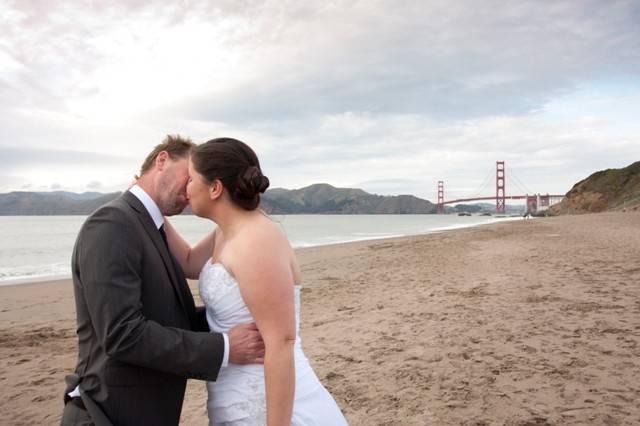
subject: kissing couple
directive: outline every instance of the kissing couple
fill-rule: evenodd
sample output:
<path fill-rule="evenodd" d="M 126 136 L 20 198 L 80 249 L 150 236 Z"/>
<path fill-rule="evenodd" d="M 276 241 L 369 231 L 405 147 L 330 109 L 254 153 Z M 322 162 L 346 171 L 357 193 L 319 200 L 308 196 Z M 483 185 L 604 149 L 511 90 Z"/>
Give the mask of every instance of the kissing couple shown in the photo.
<path fill-rule="evenodd" d="M 116 199 L 95 211 L 84 223 L 77 238 L 72 257 L 72 273 L 76 306 L 79 355 L 75 373 L 67 377 L 62 425 L 179 425 L 187 378 L 207 381 L 209 425 L 327 426 L 348 424 L 336 403 L 317 378 L 301 348 L 299 330 L 301 274 L 294 253 L 280 226 L 259 209 L 260 196 L 269 186 L 255 153 L 247 144 L 233 138 L 218 138 L 199 145 L 178 136 L 169 136 L 146 157 L 135 184 Z M 196 245 L 191 248 L 166 218 L 181 213 L 189 203 L 194 214 L 218 225 Z M 196 307 L 186 279 L 199 279 L 199 293 L 205 307 Z"/>

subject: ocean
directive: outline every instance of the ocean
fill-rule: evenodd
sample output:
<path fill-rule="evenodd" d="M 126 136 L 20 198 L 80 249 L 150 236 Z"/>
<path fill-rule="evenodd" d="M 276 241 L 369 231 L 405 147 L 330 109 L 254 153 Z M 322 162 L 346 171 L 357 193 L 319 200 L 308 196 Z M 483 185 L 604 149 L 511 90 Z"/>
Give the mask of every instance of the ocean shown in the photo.
<path fill-rule="evenodd" d="M 0 285 L 5 285 L 70 277 L 70 259 L 77 233 L 87 216 L 0 216 Z M 423 234 L 513 219 L 483 216 L 431 215 L 275 215 L 271 217 L 281 225 L 294 248 L 316 246 L 364 240 L 369 240 L 392 237 Z M 214 227 L 213 222 L 193 216 L 178 216 L 171 218 L 171 222 L 189 243 L 195 243 Z"/>

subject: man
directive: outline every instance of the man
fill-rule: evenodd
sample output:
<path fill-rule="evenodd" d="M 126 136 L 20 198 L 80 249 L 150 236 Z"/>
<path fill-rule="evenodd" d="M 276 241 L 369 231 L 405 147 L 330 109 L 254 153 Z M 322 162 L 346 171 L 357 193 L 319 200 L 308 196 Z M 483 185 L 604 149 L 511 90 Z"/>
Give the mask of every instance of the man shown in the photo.
<path fill-rule="evenodd" d="M 72 257 L 72 272 L 78 324 L 79 354 L 75 374 L 68 376 L 62 425 L 112 424 L 119 425 L 178 425 L 187 379 L 216 380 L 219 371 L 227 362 L 242 363 L 262 362 L 264 346 L 254 325 L 242 325 L 230 330 L 227 335 L 209 332 L 203 308 L 196 308 L 182 271 L 168 249 L 163 228 L 163 217 L 178 214 L 187 206 L 188 160 L 193 143 L 178 136 L 169 136 L 149 154 L 143 165 L 137 184 L 117 199 L 100 208 L 87 219 L 79 233 Z"/>

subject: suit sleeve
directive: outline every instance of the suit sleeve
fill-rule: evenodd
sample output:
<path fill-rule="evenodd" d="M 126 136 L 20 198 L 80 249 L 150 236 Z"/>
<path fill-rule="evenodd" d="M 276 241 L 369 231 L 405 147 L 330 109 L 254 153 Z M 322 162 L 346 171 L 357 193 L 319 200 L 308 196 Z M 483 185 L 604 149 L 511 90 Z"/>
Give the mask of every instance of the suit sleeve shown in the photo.
<path fill-rule="evenodd" d="M 194 331 L 206 332 L 210 331 L 206 316 L 206 308 L 202 306 L 198 306 L 200 307 L 196 307 L 195 323 L 193 326 Z"/>
<path fill-rule="evenodd" d="M 198 332 L 163 326 L 154 321 L 146 319 L 142 312 L 141 291 L 142 283 L 141 270 L 142 254 L 140 241 L 135 238 L 137 234 L 129 217 L 117 208 L 103 208 L 91 217 L 85 225 L 77 260 L 84 296 L 95 332 L 108 357 L 123 362 L 200 380 L 216 380 L 224 353 L 224 340 L 221 334 Z"/>

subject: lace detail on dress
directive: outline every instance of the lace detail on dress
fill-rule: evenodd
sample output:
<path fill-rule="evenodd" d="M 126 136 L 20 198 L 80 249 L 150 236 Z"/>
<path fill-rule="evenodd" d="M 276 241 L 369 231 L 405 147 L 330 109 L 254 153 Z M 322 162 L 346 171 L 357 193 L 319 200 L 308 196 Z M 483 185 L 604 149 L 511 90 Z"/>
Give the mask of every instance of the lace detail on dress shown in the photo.
<path fill-rule="evenodd" d="M 245 401 L 234 404 L 234 408 L 242 412 L 247 416 L 246 420 L 248 425 L 255 425 L 266 426 L 266 403 L 264 381 L 261 377 L 254 377 L 258 380 L 250 380 L 245 382 L 245 386 L 250 390 L 250 395 L 255 396 L 255 398 L 251 398 Z"/>
<path fill-rule="evenodd" d="M 240 374 L 232 374 L 229 378 L 233 377 L 233 386 L 229 387 L 211 382 L 207 383 L 209 394 L 207 407 L 209 412 L 210 425 L 259 426 L 266 426 L 266 405 L 264 381 L 264 376 L 259 376 Z M 238 389 L 243 391 L 239 394 L 236 394 L 231 389 Z M 232 395 L 220 395 L 219 393 L 224 390 Z M 218 394 L 214 396 L 214 391 Z"/>
<path fill-rule="evenodd" d="M 205 306 L 214 306 L 238 284 L 231 274 L 226 269 L 222 263 L 211 263 L 207 261 L 202 270 L 199 277 L 199 290 L 200 296 Z"/>

